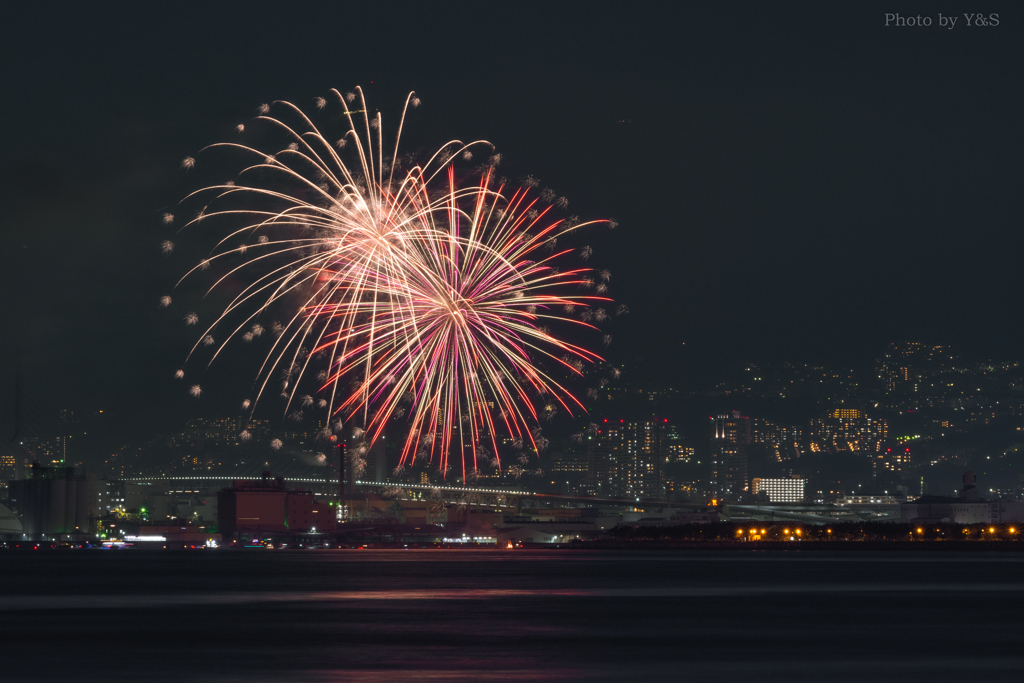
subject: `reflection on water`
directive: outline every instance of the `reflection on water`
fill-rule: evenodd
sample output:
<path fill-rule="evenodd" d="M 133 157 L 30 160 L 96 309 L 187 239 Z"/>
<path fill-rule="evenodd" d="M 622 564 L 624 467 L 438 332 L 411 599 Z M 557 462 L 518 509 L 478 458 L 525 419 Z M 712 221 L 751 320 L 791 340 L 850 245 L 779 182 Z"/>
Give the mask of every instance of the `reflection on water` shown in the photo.
<path fill-rule="evenodd" d="M 641 681 L 647 680 L 790 681 L 1023 680 L 1024 658 L 1018 643 L 1024 616 L 1024 558 L 1015 554 L 905 553 L 456 551 L 174 552 L 153 551 L 18 553 L 0 554 L 0 620 L 4 646 L 3 680 L 132 681 Z"/>
<path fill-rule="evenodd" d="M 757 597 L 761 596 L 784 595 L 890 593 L 894 594 L 923 593 L 933 594 L 992 593 L 1007 595 L 1024 591 L 1024 584 L 922 583 L 918 584 L 848 584 L 789 586 L 735 586 L 686 588 L 675 586 L 639 588 L 569 589 L 495 589 L 369 590 L 318 592 L 271 592 L 199 593 L 168 595 L 52 595 L 0 596 L 0 611 L 103 609 L 131 609 L 192 606 L 241 605 L 262 603 L 345 602 L 429 600 L 445 601 L 474 600 L 509 600 L 541 597 L 550 599 L 571 598 L 613 598 Z"/>

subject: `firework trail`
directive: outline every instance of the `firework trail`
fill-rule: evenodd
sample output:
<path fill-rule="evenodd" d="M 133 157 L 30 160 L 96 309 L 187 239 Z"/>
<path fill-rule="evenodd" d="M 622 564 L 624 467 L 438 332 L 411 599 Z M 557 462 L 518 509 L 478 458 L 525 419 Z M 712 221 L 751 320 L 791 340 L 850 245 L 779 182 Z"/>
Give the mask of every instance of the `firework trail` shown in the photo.
<path fill-rule="evenodd" d="M 284 399 L 283 414 L 299 422 L 314 403 L 327 415 L 327 435 L 354 420 L 353 451 L 361 455 L 400 417 L 407 425 L 400 467 L 425 457 L 445 473 L 456 456 L 464 478 L 498 451 L 499 439 L 507 437 L 541 451 L 547 442 L 530 428 L 562 409 L 572 416 L 585 409 L 557 377 L 582 376 L 583 364 L 602 360 L 597 354 L 555 335 L 550 327 L 594 329 L 592 322 L 606 319 L 608 272 L 554 265 L 576 251 L 557 247 L 560 237 L 595 223 L 555 217 L 552 210 L 568 202 L 548 189 L 536 194 L 537 180 L 529 175 L 520 188 L 509 188 L 492 176 L 501 158 L 486 141 L 446 143 L 420 165 L 398 151 L 407 110 L 420 104 L 413 92 L 407 97 L 393 145 L 385 146 L 381 116 L 371 112 L 359 87 L 355 92 L 314 99 L 317 110 L 339 109 L 349 129 L 342 139 L 325 137 L 299 108 L 287 102 L 259 105 L 257 117 L 239 131 L 261 130 L 263 139 L 276 135 L 281 147 L 271 152 L 239 143 L 213 144 L 181 166 L 197 174 L 210 151 L 237 154 L 246 164 L 233 180 L 203 188 L 185 198 L 203 207 L 179 232 L 216 225 L 218 239 L 214 251 L 181 279 L 218 268 L 210 288 L 231 291 L 231 298 L 199 337 L 188 357 L 206 345 L 213 347 L 211 363 L 235 340 L 255 342 L 274 311 L 281 317 L 269 324 L 268 347 L 246 409 L 276 392 Z M 489 159 L 476 176 L 458 172 L 453 162 L 471 159 L 476 148 Z M 199 316 L 189 312 L 184 323 L 197 326 Z M 587 291 L 599 279 L 598 292 Z"/>

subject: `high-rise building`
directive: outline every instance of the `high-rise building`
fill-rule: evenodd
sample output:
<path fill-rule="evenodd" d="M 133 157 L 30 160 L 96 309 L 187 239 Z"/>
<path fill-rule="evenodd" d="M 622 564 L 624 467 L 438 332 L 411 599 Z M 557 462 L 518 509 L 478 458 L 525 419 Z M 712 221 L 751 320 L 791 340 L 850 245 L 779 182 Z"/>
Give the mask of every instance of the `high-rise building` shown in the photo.
<path fill-rule="evenodd" d="M 759 418 L 754 418 L 753 423 L 752 443 L 761 445 L 768 449 L 771 458 L 777 462 L 781 462 L 800 457 L 800 448 L 803 438 L 804 430 L 798 427 L 778 424 Z"/>
<path fill-rule="evenodd" d="M 665 457 L 665 435 L 669 424 L 667 419 L 648 419 L 644 420 L 604 420 L 599 426 L 597 436 L 591 442 L 589 469 L 594 491 L 597 495 L 636 498 L 663 498 L 665 493 L 661 467 Z"/>
<path fill-rule="evenodd" d="M 743 493 L 749 492 L 749 484 L 747 467 L 748 459 L 748 450 L 752 440 L 752 430 L 751 419 L 737 411 L 713 418 L 714 431 L 711 443 L 712 448 L 711 465 L 711 490 L 714 495 L 724 500 L 738 500 Z"/>
<path fill-rule="evenodd" d="M 881 452 L 888 437 L 888 424 L 885 419 L 872 419 L 858 409 L 835 409 L 824 418 L 812 420 L 808 438 L 808 449 L 812 452 L 851 452 L 869 456 Z"/>
<path fill-rule="evenodd" d="M 682 437 L 678 429 L 673 423 L 667 423 L 665 430 L 663 449 L 665 457 L 664 463 L 684 462 L 688 462 L 694 454 L 694 448 L 683 446 Z"/>

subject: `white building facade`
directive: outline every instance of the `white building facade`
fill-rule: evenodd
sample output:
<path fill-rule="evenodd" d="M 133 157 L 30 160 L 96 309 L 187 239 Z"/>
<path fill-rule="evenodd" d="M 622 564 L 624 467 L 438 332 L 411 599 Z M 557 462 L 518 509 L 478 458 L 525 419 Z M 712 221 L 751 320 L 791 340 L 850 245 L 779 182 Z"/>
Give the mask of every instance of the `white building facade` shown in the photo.
<path fill-rule="evenodd" d="M 798 503 L 804 501 L 805 479 L 796 477 L 788 478 L 754 478 L 752 483 L 754 496 L 763 491 L 767 494 L 769 501 L 773 503 Z"/>

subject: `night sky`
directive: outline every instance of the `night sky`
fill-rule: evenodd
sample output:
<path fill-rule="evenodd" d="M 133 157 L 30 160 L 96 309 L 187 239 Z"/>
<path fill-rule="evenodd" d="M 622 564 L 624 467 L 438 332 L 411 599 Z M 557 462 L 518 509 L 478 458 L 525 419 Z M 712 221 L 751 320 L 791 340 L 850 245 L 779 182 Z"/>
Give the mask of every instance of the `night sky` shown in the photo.
<path fill-rule="evenodd" d="M 975 353 L 1021 358 L 1022 142 L 1024 19 L 1017 4 L 967 1 L 952 3 L 489 3 L 147 3 L 4 3 L 0 9 L 4 139 L 0 152 L 3 378 L 9 387 L 15 346 L 21 343 L 26 384 L 80 409 L 101 406 L 141 426 L 216 405 L 216 397 L 200 409 L 171 377 L 190 345 L 178 310 L 162 312 L 156 304 L 190 262 L 160 256 L 159 243 L 171 235 L 159 221 L 195 183 L 177 167 L 183 157 L 226 137 L 263 102 L 284 98 L 311 109 L 314 96 L 360 86 L 392 122 L 407 91 L 415 90 L 423 102 L 403 135 L 409 147 L 428 147 L 454 139 L 489 139 L 506 158 L 501 171 L 514 179 L 530 173 L 569 199 L 570 211 L 585 219 L 613 217 L 621 226 L 580 240 L 595 247 L 595 264 L 613 271 L 611 295 L 632 310 L 627 322 L 618 321 L 609 359 L 632 368 L 635 381 L 696 385 L 743 361 L 789 359 L 864 365 L 894 339 L 950 343 Z M 885 12 L 960 15 L 957 27 L 885 28 Z M 999 12 L 998 27 L 965 27 L 962 12 Z"/>

